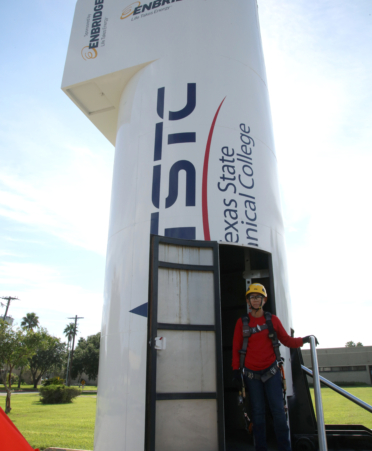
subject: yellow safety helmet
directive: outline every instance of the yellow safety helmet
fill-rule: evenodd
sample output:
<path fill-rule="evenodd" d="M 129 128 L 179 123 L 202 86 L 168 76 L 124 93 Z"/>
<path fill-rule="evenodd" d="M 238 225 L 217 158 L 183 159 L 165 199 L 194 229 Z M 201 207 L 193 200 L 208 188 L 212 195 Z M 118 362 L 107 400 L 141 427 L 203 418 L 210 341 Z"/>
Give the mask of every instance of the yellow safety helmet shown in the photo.
<path fill-rule="evenodd" d="M 246 293 L 246 298 L 249 294 L 254 293 L 259 293 L 263 295 L 265 297 L 267 297 L 267 292 L 265 287 L 261 284 L 258 283 L 254 283 L 250 285 L 248 290 Z"/>

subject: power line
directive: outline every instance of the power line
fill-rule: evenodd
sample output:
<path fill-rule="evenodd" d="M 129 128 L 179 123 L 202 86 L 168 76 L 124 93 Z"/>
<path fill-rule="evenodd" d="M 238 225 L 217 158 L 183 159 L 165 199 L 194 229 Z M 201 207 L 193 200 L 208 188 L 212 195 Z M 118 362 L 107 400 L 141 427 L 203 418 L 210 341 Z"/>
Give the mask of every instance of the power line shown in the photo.
<path fill-rule="evenodd" d="M 1 297 L 1 299 L 6 300 L 7 300 L 6 308 L 5 313 L 3 319 L 5 321 L 8 311 L 10 304 L 11 301 L 15 300 L 19 300 L 19 298 L 15 297 L 7 296 L 9 297 Z M 2 304 L 3 306 L 5 305 L 3 304 Z"/>

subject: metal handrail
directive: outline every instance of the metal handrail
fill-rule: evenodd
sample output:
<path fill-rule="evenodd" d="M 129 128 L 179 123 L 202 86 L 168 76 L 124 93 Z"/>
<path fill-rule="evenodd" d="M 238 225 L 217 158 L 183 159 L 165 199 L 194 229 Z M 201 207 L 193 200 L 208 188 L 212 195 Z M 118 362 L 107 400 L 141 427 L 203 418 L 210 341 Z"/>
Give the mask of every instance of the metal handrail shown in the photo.
<path fill-rule="evenodd" d="M 321 376 L 319 376 L 319 378 L 322 383 L 338 393 L 353 402 L 371 413 L 372 413 L 372 406 L 370 405 L 341 388 L 332 382 L 325 378 Z M 312 377 L 313 377 L 313 371 L 303 365 L 301 365 L 302 370 L 307 374 Z"/>
<path fill-rule="evenodd" d="M 316 349 L 316 340 L 314 336 L 310 336 L 310 342 L 311 358 L 313 370 L 314 390 L 314 394 L 316 410 L 317 423 L 318 437 L 319 447 L 319 451 L 328 451 L 327 443 L 322 402 L 321 393 L 320 379 Z"/>

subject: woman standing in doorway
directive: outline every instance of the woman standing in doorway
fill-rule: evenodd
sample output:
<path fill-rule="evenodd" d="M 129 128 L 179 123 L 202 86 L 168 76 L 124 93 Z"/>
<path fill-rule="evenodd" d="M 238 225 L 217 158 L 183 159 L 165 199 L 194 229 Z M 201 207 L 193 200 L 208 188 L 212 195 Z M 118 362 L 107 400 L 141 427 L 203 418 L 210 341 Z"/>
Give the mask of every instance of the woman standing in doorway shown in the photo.
<path fill-rule="evenodd" d="M 266 436 L 265 407 L 265 392 L 273 418 L 274 428 L 278 444 L 278 451 L 291 451 L 288 425 L 284 408 L 281 374 L 279 367 L 281 363 L 280 359 L 278 338 L 283 345 L 292 348 L 298 348 L 309 342 L 309 336 L 302 338 L 293 338 L 288 335 L 278 317 L 263 312 L 263 307 L 267 300 L 267 292 L 263 285 L 256 283 L 251 285 L 246 293 L 246 301 L 251 311 L 247 317 L 239 318 L 235 327 L 233 342 L 233 355 L 232 364 L 235 381 L 240 382 L 242 372 L 244 378 L 245 386 L 247 387 L 252 411 L 253 431 L 256 451 L 267 451 Z"/>

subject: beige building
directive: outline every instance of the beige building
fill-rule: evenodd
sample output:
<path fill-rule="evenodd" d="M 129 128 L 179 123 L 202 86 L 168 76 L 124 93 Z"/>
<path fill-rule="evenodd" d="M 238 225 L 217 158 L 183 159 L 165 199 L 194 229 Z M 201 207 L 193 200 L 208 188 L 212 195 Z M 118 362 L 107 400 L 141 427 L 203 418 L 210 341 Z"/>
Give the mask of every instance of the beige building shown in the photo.
<path fill-rule="evenodd" d="M 318 361 L 320 375 L 337 384 L 339 382 L 347 382 L 364 383 L 372 385 L 372 346 L 362 346 L 360 347 L 350 347 L 317 349 Z M 311 369 L 311 361 L 310 350 L 306 350 L 302 349 L 302 353 L 305 366 Z"/>

